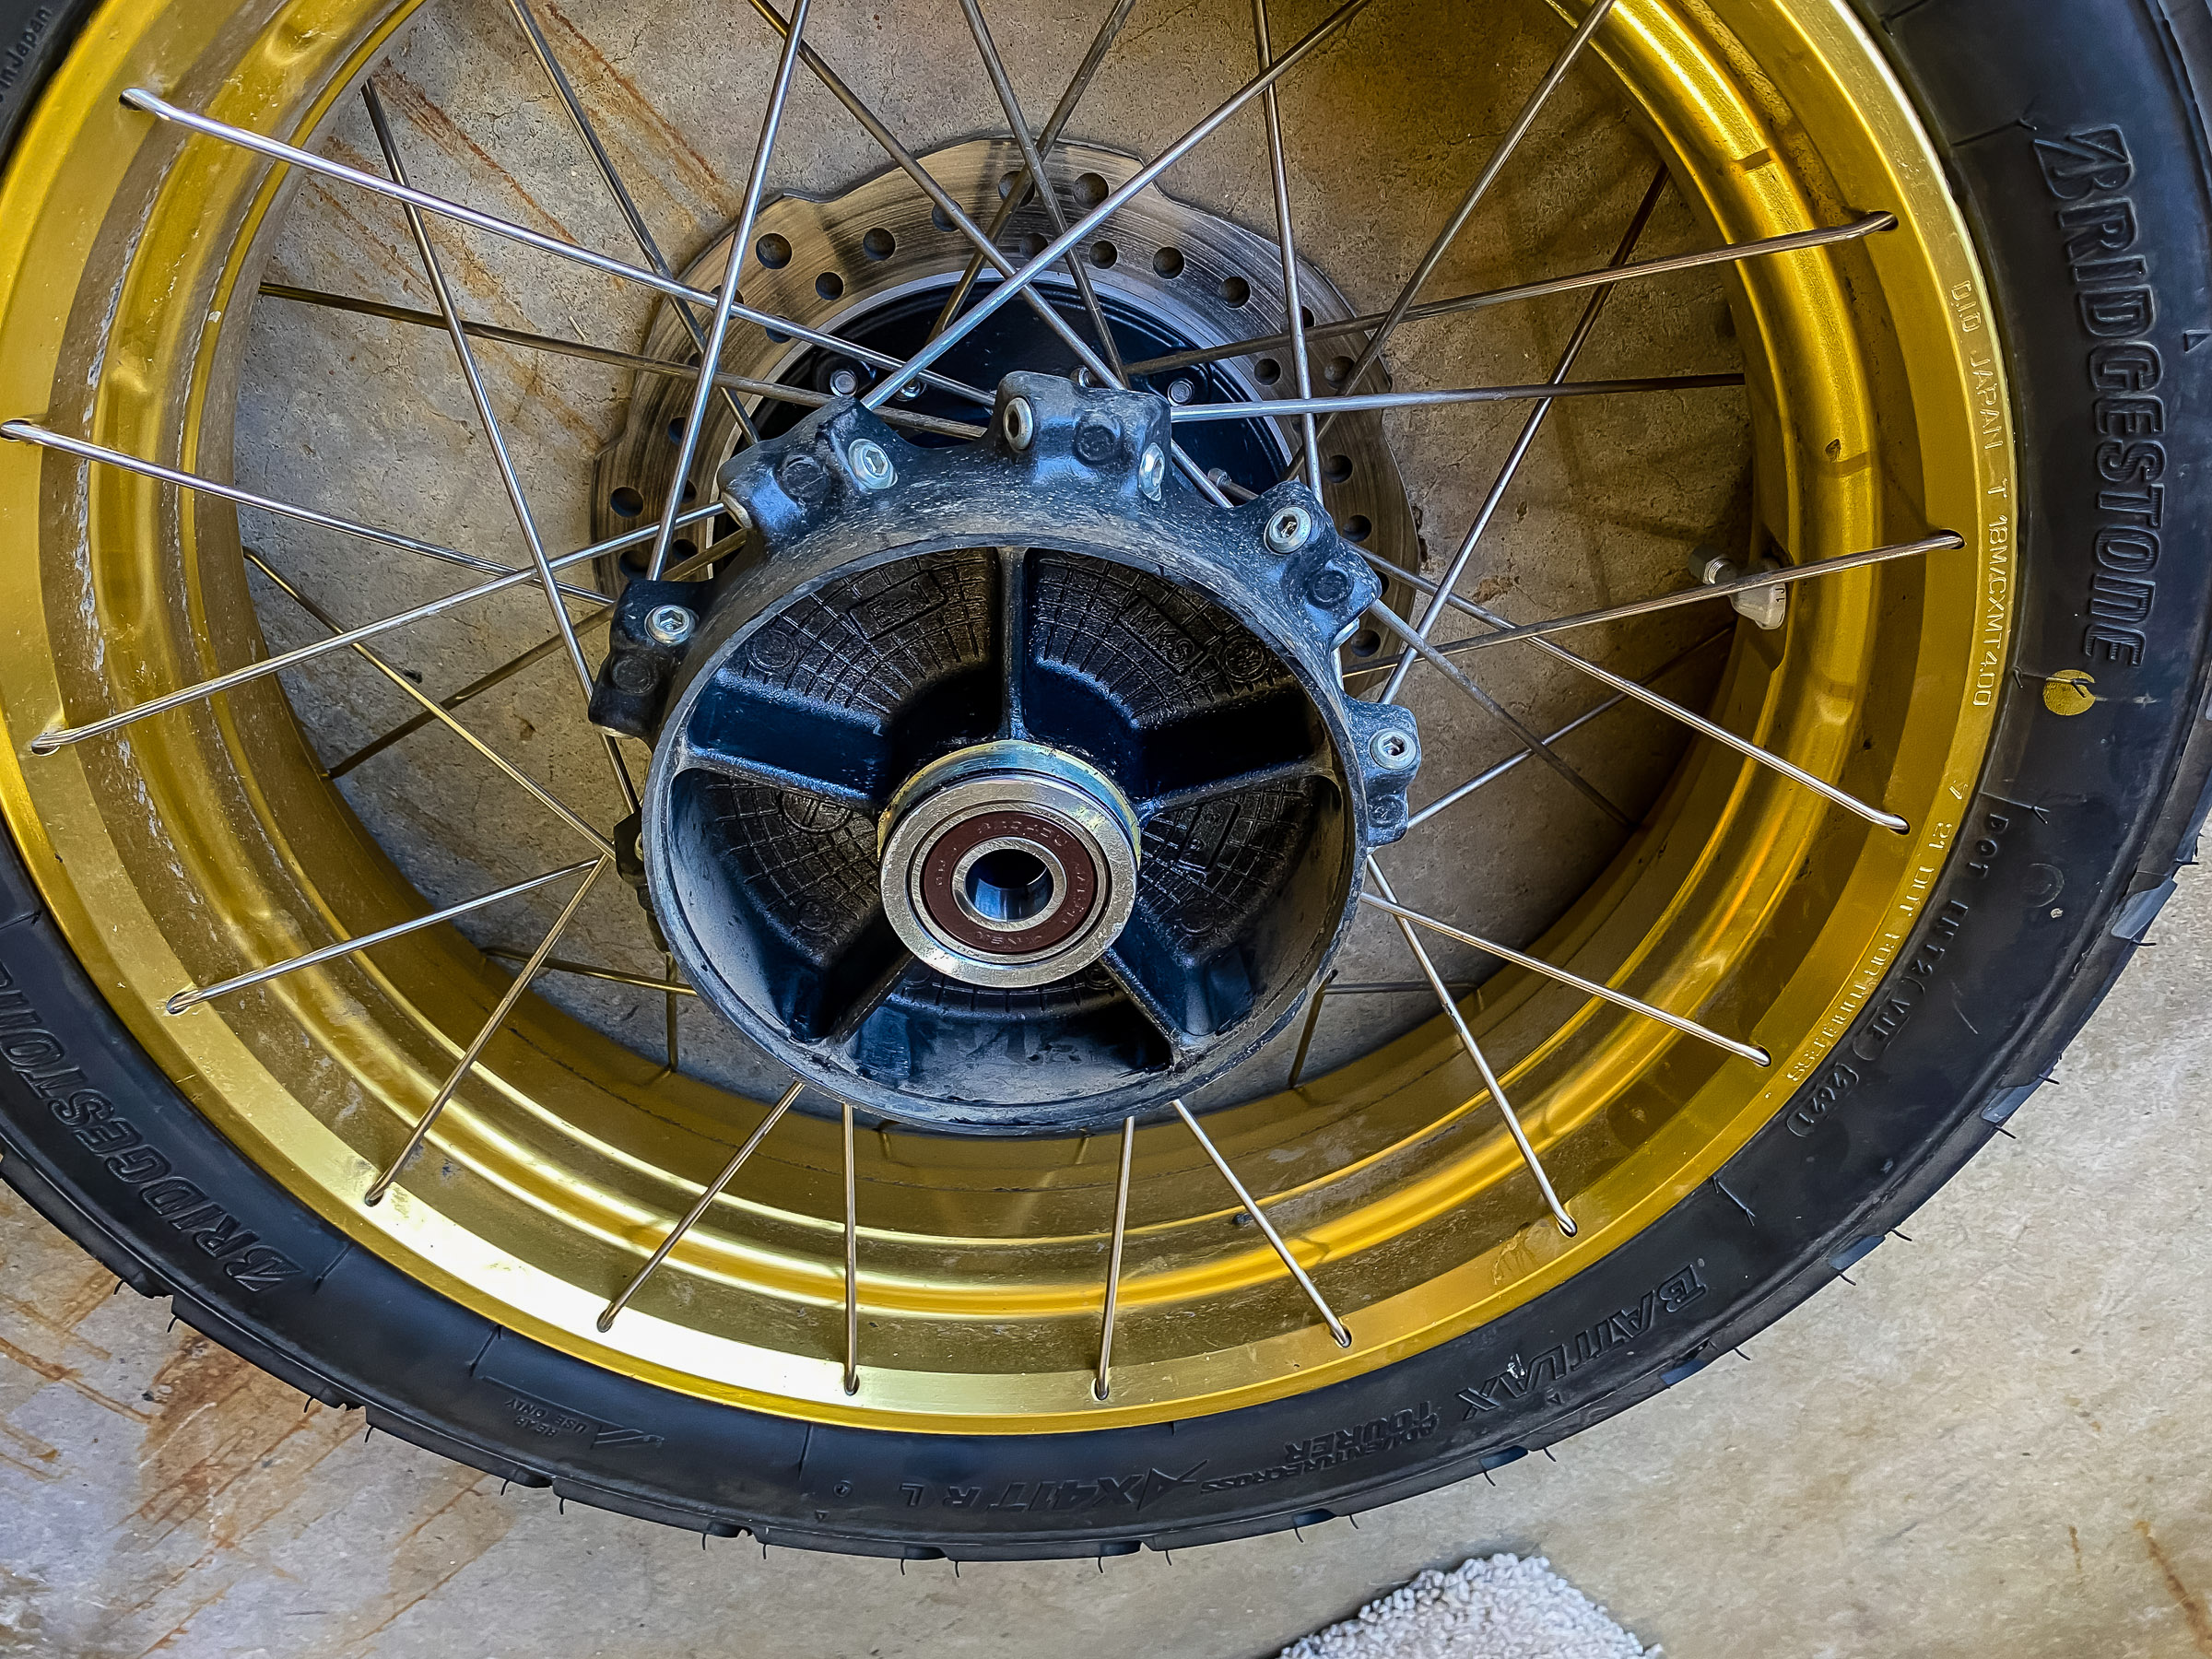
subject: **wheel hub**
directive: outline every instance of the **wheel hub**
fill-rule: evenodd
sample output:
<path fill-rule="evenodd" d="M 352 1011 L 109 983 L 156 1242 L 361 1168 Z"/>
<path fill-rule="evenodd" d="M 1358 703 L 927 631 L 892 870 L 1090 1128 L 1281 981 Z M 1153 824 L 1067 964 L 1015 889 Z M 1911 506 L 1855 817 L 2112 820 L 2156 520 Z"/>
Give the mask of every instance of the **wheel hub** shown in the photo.
<path fill-rule="evenodd" d="M 618 608 L 593 718 L 656 744 L 634 873 L 686 977 L 731 1022 L 831 1094 L 892 1116 L 988 1133 L 1111 1121 L 1192 1088 L 1245 1059 L 1290 1018 L 1348 924 L 1366 853 L 1402 834 L 1419 742 L 1408 711 L 1346 698 L 1334 655 L 1379 594 L 1376 580 L 1300 485 L 1282 484 L 1241 508 L 1213 506 L 1169 470 L 1170 406 L 1163 397 L 1020 372 L 1004 381 L 986 437 L 960 446 L 923 448 L 846 399 L 730 460 L 718 482 L 746 544 L 710 582 L 631 582 Z"/>

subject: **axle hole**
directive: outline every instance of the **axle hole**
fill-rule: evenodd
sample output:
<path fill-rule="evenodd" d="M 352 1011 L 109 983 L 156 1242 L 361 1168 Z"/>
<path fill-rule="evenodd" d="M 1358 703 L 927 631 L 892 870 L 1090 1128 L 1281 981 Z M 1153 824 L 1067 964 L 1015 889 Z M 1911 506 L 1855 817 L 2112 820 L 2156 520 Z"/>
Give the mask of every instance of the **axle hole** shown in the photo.
<path fill-rule="evenodd" d="M 1018 848 L 1003 847 L 982 855 L 969 870 L 964 884 L 967 901 L 981 918 L 1002 924 L 1025 923 L 1045 912 L 1053 899 L 1053 877 L 1047 866 L 1037 856 Z"/>

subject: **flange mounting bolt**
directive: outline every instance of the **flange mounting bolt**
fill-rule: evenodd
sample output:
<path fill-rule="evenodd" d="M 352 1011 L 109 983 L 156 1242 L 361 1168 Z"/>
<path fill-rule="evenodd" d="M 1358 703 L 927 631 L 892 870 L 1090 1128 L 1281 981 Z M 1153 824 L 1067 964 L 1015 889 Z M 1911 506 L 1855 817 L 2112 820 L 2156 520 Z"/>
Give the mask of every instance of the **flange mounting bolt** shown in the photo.
<path fill-rule="evenodd" d="M 878 443 L 867 439 L 857 439 L 850 445 L 847 452 L 847 460 L 857 483 L 865 489 L 878 490 L 888 488 L 896 482 L 896 473 L 889 455 Z"/>
<path fill-rule="evenodd" d="M 1003 429 L 1005 440 L 1009 448 L 1017 452 L 1025 452 L 1033 441 L 1035 429 L 1034 411 L 1027 398 L 1017 397 L 1007 401 L 1003 413 Z"/>
<path fill-rule="evenodd" d="M 663 646 L 677 647 L 687 643 L 693 633 L 696 618 L 688 608 L 676 605 L 664 605 L 653 608 L 646 619 L 646 629 L 653 640 Z"/>
<path fill-rule="evenodd" d="M 1374 735 L 1370 744 L 1370 754 L 1378 765 L 1394 771 L 1408 770 L 1418 761 L 1418 747 L 1413 737 L 1404 732 L 1386 730 Z"/>
<path fill-rule="evenodd" d="M 1265 535 L 1266 546 L 1277 554 L 1288 556 L 1304 547 L 1312 534 L 1313 524 L 1312 517 L 1302 506 L 1288 504 L 1277 510 L 1268 520 Z"/>
<path fill-rule="evenodd" d="M 1156 500 L 1160 500 L 1166 471 L 1166 457 L 1160 447 L 1155 444 L 1147 446 L 1140 459 L 1137 477 L 1140 488 L 1147 498 Z"/>

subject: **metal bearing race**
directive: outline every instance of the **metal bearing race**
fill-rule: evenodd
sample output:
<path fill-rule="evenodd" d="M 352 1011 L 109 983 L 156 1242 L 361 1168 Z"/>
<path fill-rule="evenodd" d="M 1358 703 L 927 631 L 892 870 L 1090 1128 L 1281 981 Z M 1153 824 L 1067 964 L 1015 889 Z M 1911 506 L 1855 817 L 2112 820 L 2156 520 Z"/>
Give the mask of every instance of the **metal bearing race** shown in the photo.
<path fill-rule="evenodd" d="M 1139 829 L 1135 814 L 1105 773 L 1071 755 L 1030 742 L 1005 741 L 974 746 L 924 767 L 902 787 L 880 819 L 881 888 L 887 920 L 919 959 L 965 983 L 1016 988 L 1044 984 L 1078 971 L 1103 954 L 1127 921 L 1135 899 Z M 1007 913 L 978 900 L 994 853 L 1004 863 L 1032 867 L 1041 890 L 1032 907 Z"/>

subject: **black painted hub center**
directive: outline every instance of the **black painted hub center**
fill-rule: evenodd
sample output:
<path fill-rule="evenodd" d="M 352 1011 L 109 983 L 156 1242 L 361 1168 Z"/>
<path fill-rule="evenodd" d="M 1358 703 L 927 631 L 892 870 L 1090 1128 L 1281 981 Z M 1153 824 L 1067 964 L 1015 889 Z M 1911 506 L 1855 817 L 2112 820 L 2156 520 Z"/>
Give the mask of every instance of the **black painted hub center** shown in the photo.
<path fill-rule="evenodd" d="M 1376 581 L 1299 485 L 1281 485 L 1241 509 L 1209 504 L 1162 465 L 1170 434 L 1164 399 L 1019 373 L 1003 382 L 988 437 L 967 445 L 922 449 L 849 400 L 825 408 L 724 467 L 723 499 L 748 531 L 747 559 L 707 583 L 633 582 L 620 604 L 594 717 L 656 741 L 643 823 L 643 878 L 670 948 L 704 1000 L 825 1090 L 887 1115 L 985 1132 L 1112 1121 L 1188 1090 L 1248 1056 L 1289 1019 L 1347 925 L 1365 853 L 1402 833 L 1418 737 L 1406 711 L 1349 700 L 1335 684 L 1335 652 L 1376 594 Z M 699 618 L 679 647 L 657 641 L 646 619 L 673 604 Z M 1296 505 L 1307 529 L 1296 547 L 1268 530 Z"/>

